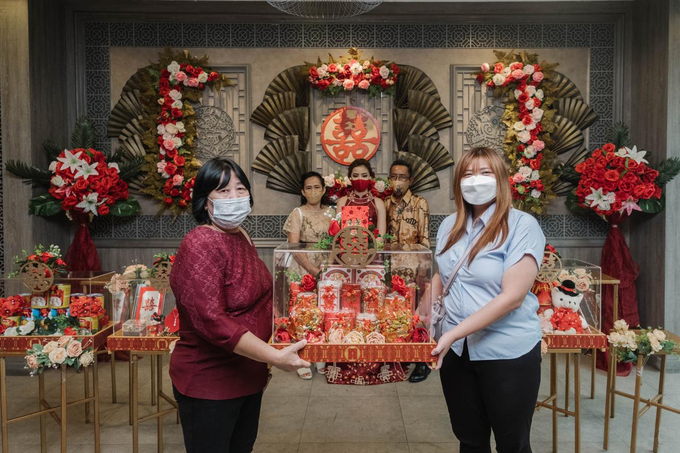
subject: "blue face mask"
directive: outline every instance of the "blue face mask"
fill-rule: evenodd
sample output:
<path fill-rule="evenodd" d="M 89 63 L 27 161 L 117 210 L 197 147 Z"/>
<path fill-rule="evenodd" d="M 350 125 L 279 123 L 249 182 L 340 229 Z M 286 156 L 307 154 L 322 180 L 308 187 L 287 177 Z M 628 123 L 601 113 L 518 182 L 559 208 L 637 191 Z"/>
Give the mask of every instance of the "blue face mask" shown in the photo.
<path fill-rule="evenodd" d="M 232 230 L 240 226 L 251 211 L 250 200 L 250 196 L 245 197 L 224 199 L 215 199 L 207 198 L 210 201 L 208 209 L 209 216 L 213 224 L 224 230 Z"/>

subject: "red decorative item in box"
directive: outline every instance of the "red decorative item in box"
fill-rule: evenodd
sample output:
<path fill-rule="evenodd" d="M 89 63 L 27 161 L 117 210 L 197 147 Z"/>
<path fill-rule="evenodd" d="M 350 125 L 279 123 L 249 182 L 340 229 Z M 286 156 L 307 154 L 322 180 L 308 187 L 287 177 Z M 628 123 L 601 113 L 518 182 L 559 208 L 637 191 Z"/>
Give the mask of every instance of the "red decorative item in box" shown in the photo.
<path fill-rule="evenodd" d="M 343 329 L 344 332 L 348 332 L 354 330 L 356 322 L 357 313 L 353 311 L 344 309 L 338 312 L 337 326 Z"/>
<path fill-rule="evenodd" d="M 147 325 L 147 335 L 150 336 L 158 336 L 163 332 L 164 328 L 163 324 L 159 323 L 151 323 Z"/>
<path fill-rule="evenodd" d="M 339 320 L 339 311 L 327 311 L 324 315 L 324 332 L 328 335 L 335 324 L 337 324 Z"/>
<path fill-rule="evenodd" d="M 363 287 L 363 311 L 367 313 L 377 313 L 384 304 L 384 297 L 385 293 L 384 286 L 367 286 Z"/>
<path fill-rule="evenodd" d="M 382 285 L 384 281 L 385 275 L 385 265 L 368 265 L 364 268 L 356 270 L 356 279 L 355 281 L 363 286 L 373 286 Z"/>
<path fill-rule="evenodd" d="M 340 301 L 340 291 L 341 283 L 336 281 L 328 280 L 323 280 L 319 282 L 318 289 L 319 295 L 318 299 L 321 310 L 325 312 L 332 312 L 339 309 Z"/>
<path fill-rule="evenodd" d="M 361 286 L 358 284 L 347 283 L 343 283 L 341 293 L 341 306 L 343 310 L 348 309 L 353 311 L 357 313 L 361 312 Z"/>
<path fill-rule="evenodd" d="M 369 212 L 367 206 L 343 206 L 341 212 L 341 227 L 344 228 L 349 225 L 357 225 L 368 229 L 369 223 Z"/>
<path fill-rule="evenodd" d="M 366 337 L 370 333 L 378 331 L 378 322 L 376 314 L 370 313 L 360 313 L 357 317 L 355 330 L 361 333 Z"/>
<path fill-rule="evenodd" d="M 318 307 L 300 304 L 295 306 L 293 312 L 291 313 L 289 331 L 296 341 L 307 339 L 309 332 L 317 332 L 321 330 L 323 326 L 323 313 Z"/>
<path fill-rule="evenodd" d="M 290 283 L 289 298 L 289 311 L 293 308 L 297 301 L 298 294 L 301 292 L 301 286 L 299 282 L 292 282 Z"/>
<path fill-rule="evenodd" d="M 328 280 L 337 281 L 341 283 L 353 283 L 355 275 L 355 271 L 349 268 L 344 267 L 337 265 L 328 265 L 325 271 L 323 271 L 321 276 L 321 280 Z"/>
<path fill-rule="evenodd" d="M 385 308 L 393 310 L 402 310 L 408 308 L 407 302 L 405 297 L 397 293 L 393 292 L 385 296 L 384 304 Z"/>
<path fill-rule="evenodd" d="M 303 306 L 301 307 L 317 307 L 318 303 L 317 302 L 317 295 L 312 292 L 303 292 L 298 294 L 297 299 L 295 307 Z"/>

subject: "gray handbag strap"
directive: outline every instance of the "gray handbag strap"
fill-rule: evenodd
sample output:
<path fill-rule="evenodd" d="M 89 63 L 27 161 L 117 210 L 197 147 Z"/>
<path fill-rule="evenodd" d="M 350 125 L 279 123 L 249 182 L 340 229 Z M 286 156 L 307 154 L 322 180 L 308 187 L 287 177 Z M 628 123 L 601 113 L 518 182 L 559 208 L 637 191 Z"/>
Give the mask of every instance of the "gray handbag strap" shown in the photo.
<path fill-rule="evenodd" d="M 484 226 L 475 236 L 470 242 L 470 244 L 465 251 L 453 269 L 450 275 L 442 294 L 443 299 L 448 293 L 458 273 L 465 261 L 467 261 L 472 249 L 476 243 L 476 239 L 480 236 L 484 229 Z"/>

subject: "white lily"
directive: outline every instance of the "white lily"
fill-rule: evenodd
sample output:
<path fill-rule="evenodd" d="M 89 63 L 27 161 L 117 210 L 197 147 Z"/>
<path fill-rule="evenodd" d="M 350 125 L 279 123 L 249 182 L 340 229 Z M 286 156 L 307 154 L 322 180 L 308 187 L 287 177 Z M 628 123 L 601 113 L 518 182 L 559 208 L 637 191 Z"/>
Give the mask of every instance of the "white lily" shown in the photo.
<path fill-rule="evenodd" d="M 82 154 L 82 150 L 74 154 L 68 150 L 64 150 L 65 154 L 65 157 L 60 157 L 56 159 L 62 163 L 62 170 L 70 170 L 74 172 L 78 171 L 81 165 L 86 163 L 80 159 L 80 155 Z"/>
<path fill-rule="evenodd" d="M 81 166 L 78 169 L 77 173 L 75 174 L 75 178 L 82 177 L 86 180 L 90 176 L 95 176 L 99 175 L 98 170 L 97 172 L 96 168 L 98 164 L 97 162 L 88 165 L 87 163 L 83 162 Z"/>
<path fill-rule="evenodd" d="M 97 209 L 99 205 L 103 204 L 104 201 L 98 202 L 98 192 L 94 192 L 84 197 L 82 201 L 75 206 L 82 209 L 84 213 L 90 212 L 97 216 Z"/>
<path fill-rule="evenodd" d="M 635 161 L 639 164 L 644 162 L 645 163 L 649 163 L 644 157 L 647 152 L 643 150 L 637 151 L 637 147 L 635 146 L 631 149 L 624 146 L 617 151 L 616 155 L 623 158 L 627 158 L 626 157 Z"/>
<path fill-rule="evenodd" d="M 584 198 L 589 202 L 589 206 L 592 208 L 598 208 L 602 210 L 607 211 L 610 209 L 611 205 L 616 199 L 616 195 L 612 192 L 604 193 L 602 188 L 597 189 L 591 188 L 592 193 Z"/>
<path fill-rule="evenodd" d="M 629 199 L 623 202 L 621 212 L 626 211 L 629 216 L 631 215 L 634 210 L 637 211 L 642 211 L 638 204 L 634 201 L 632 197 L 629 197 Z"/>
<path fill-rule="evenodd" d="M 120 173 L 120 171 L 118 163 L 112 162 L 113 163 L 108 163 L 108 168 L 115 168 L 118 173 Z"/>

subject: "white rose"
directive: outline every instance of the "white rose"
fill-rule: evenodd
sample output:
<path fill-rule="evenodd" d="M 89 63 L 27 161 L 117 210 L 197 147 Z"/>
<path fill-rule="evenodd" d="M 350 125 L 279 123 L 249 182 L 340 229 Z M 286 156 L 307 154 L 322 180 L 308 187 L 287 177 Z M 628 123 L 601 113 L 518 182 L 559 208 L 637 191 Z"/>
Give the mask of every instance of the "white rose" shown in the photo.
<path fill-rule="evenodd" d="M 656 329 L 654 329 L 653 334 L 659 341 L 665 341 L 666 339 L 666 335 L 663 331 Z"/>
<path fill-rule="evenodd" d="M 165 127 L 166 132 L 172 135 L 176 135 L 179 132 L 177 127 L 176 125 L 172 123 L 168 123 Z"/>
<path fill-rule="evenodd" d="M 590 288 L 589 282 L 587 278 L 579 278 L 576 282 L 576 289 L 580 292 L 585 292 L 589 290 Z"/>
<path fill-rule="evenodd" d="M 197 78 L 199 83 L 206 83 L 208 79 L 208 75 L 206 72 L 202 72 Z"/>
<path fill-rule="evenodd" d="M 521 131 L 525 129 L 525 126 L 523 122 L 522 121 L 518 121 L 514 123 L 513 128 L 517 131 Z"/>
<path fill-rule="evenodd" d="M 518 139 L 523 143 L 527 143 L 531 138 L 530 132 L 526 130 L 525 130 L 518 133 Z"/>
<path fill-rule="evenodd" d="M 384 181 L 377 181 L 374 186 L 376 190 L 380 193 L 384 192 L 385 189 L 385 185 Z"/>
<path fill-rule="evenodd" d="M 353 75 L 357 75 L 363 71 L 363 69 L 362 65 L 357 62 L 357 63 L 352 64 L 350 67 L 350 71 Z"/>
<path fill-rule="evenodd" d="M 173 61 L 168 65 L 167 69 L 172 75 L 180 70 L 180 65 L 175 61 Z"/>
<path fill-rule="evenodd" d="M 522 91 L 518 89 L 515 89 L 514 92 L 515 99 L 517 99 L 522 93 Z"/>
<path fill-rule="evenodd" d="M 183 106 L 183 104 L 181 100 L 177 100 L 173 102 L 172 105 L 173 108 L 181 109 Z"/>
<path fill-rule="evenodd" d="M 537 89 L 539 90 L 536 90 L 535 96 L 540 100 L 542 101 L 544 97 L 544 93 L 542 89 Z"/>
<path fill-rule="evenodd" d="M 35 328 L 35 321 L 32 320 L 28 321 L 19 327 L 19 331 L 20 335 L 27 335 L 32 332 Z"/>
<path fill-rule="evenodd" d="M 335 183 L 335 177 L 332 175 L 327 175 L 329 176 L 324 176 L 324 182 L 326 187 L 333 187 Z"/>
<path fill-rule="evenodd" d="M 492 79 L 493 83 L 498 86 L 502 86 L 506 79 L 506 77 L 501 74 L 495 74 Z"/>
<path fill-rule="evenodd" d="M 80 361 L 81 366 L 86 367 L 92 364 L 94 360 L 94 358 L 93 351 L 87 351 L 82 354 L 79 358 L 79 363 Z"/>
<path fill-rule="evenodd" d="M 575 274 L 580 277 L 585 276 L 587 272 L 586 269 L 582 268 L 578 268 L 574 270 L 574 272 Z"/>
<path fill-rule="evenodd" d="M 488 72 L 490 70 L 490 66 L 489 63 L 483 63 L 481 66 L 481 70 L 484 72 Z"/>
<path fill-rule="evenodd" d="M 540 190 L 534 189 L 531 191 L 531 197 L 536 198 L 536 199 L 540 198 L 541 194 Z"/>
<path fill-rule="evenodd" d="M 164 141 L 166 140 L 170 140 L 174 139 L 174 135 L 166 131 L 166 133 L 164 133 L 162 137 Z"/>
<path fill-rule="evenodd" d="M 184 133 L 185 131 L 185 127 L 183 122 L 182 121 L 178 121 L 175 125 L 177 128 L 179 132 Z"/>
<path fill-rule="evenodd" d="M 59 347 L 58 343 L 55 341 L 49 341 L 43 348 L 43 353 L 48 354 L 54 350 L 55 349 Z"/>
<path fill-rule="evenodd" d="M 540 175 L 538 170 L 533 170 L 530 178 L 532 181 L 537 180 L 540 178 Z"/>
<path fill-rule="evenodd" d="M 16 327 L 10 327 L 6 329 L 3 335 L 6 336 L 18 336 L 19 334 L 18 328 Z"/>
<path fill-rule="evenodd" d="M 365 60 L 362 65 L 363 69 L 367 69 L 369 68 L 371 63 L 370 60 Z"/>
<path fill-rule="evenodd" d="M 536 149 L 531 145 L 530 145 L 526 147 L 524 153 L 525 157 L 532 159 L 536 154 Z"/>
<path fill-rule="evenodd" d="M 169 92 L 169 96 L 174 100 L 180 100 L 182 97 L 182 95 L 180 91 L 174 89 Z"/>
<path fill-rule="evenodd" d="M 533 110 L 535 105 L 533 98 L 531 99 L 525 103 L 525 108 L 526 106 L 527 110 Z"/>
<path fill-rule="evenodd" d="M 178 148 L 182 146 L 182 139 L 178 137 L 172 138 L 176 148 Z"/>
<path fill-rule="evenodd" d="M 527 94 L 531 97 L 535 96 L 536 92 L 536 87 L 532 85 L 528 85 L 526 89 Z M 533 69 L 533 66 L 532 67 Z"/>
<path fill-rule="evenodd" d="M 334 87 L 335 86 L 342 86 L 343 82 L 343 81 L 336 78 L 337 79 L 334 79 L 332 83 Z"/>
<path fill-rule="evenodd" d="M 66 349 L 62 348 L 63 347 L 59 347 L 50 352 L 48 356 L 50 361 L 54 364 L 60 365 L 64 362 L 67 356 L 67 354 Z"/>
<path fill-rule="evenodd" d="M 118 163 L 112 162 L 113 163 L 108 163 L 108 168 L 115 168 L 118 173 L 120 173 L 120 171 Z"/>
<path fill-rule="evenodd" d="M 541 121 L 542 118 L 544 113 L 544 110 L 540 108 L 534 108 L 532 111 L 532 118 L 537 122 Z"/>
<path fill-rule="evenodd" d="M 532 172 L 532 169 L 528 166 L 523 166 L 519 168 L 519 173 L 523 175 L 525 178 L 529 178 Z"/>
<path fill-rule="evenodd" d="M 527 131 L 531 131 L 535 129 L 536 129 L 536 124 L 537 123 L 533 122 L 525 127 Z"/>
<path fill-rule="evenodd" d="M 654 353 L 659 352 L 662 348 L 662 347 L 658 339 L 650 332 L 649 334 L 648 332 L 648 337 L 650 342 L 650 346 L 651 346 Z"/>
<path fill-rule="evenodd" d="M 164 125 L 163 124 L 159 124 L 157 127 L 157 134 L 159 135 L 163 135 L 165 133 L 166 129 Z"/>
<path fill-rule="evenodd" d="M 505 78 L 506 78 L 510 75 L 512 71 L 510 68 L 511 67 L 505 67 L 501 72 L 500 74 Z"/>
<path fill-rule="evenodd" d="M 619 346 L 623 338 L 621 334 L 617 332 L 612 332 L 609 336 L 608 334 L 608 339 L 610 343 L 617 347 Z"/>
<path fill-rule="evenodd" d="M 388 78 L 389 74 L 389 69 L 385 66 L 384 65 L 380 67 L 379 72 L 380 76 L 385 79 Z"/>
<path fill-rule="evenodd" d="M 530 75 L 534 73 L 535 69 L 533 65 L 529 64 L 529 65 L 524 66 L 523 71 L 526 75 Z"/>
<path fill-rule="evenodd" d="M 625 320 L 620 319 L 622 320 L 617 320 L 614 324 L 614 329 L 618 331 L 622 331 L 624 332 L 628 331 L 628 325 Z"/>
<path fill-rule="evenodd" d="M 325 64 L 317 68 L 317 71 L 319 78 L 322 78 L 326 76 L 328 70 L 328 66 Z"/>
<path fill-rule="evenodd" d="M 65 182 L 61 176 L 57 175 L 51 179 L 51 183 L 55 186 L 57 187 L 61 187 L 65 185 Z"/>
<path fill-rule="evenodd" d="M 158 98 L 157 102 L 158 102 L 159 105 L 163 105 L 165 103 L 165 99 L 163 98 Z"/>
<path fill-rule="evenodd" d="M 57 161 L 52 161 L 54 162 L 51 162 L 48 169 L 53 173 L 57 172 L 56 171 L 57 163 Z"/>

